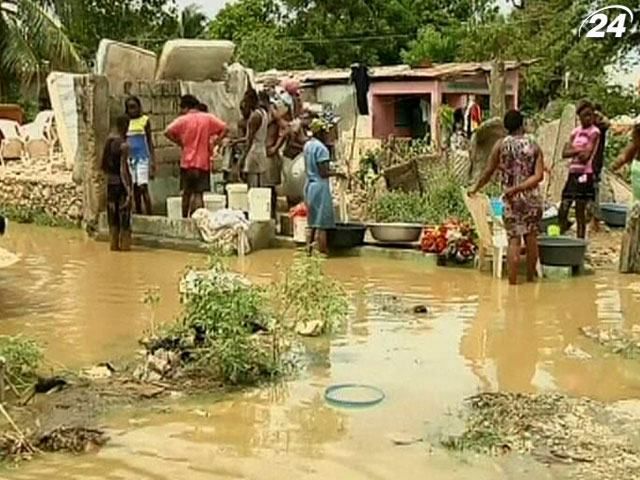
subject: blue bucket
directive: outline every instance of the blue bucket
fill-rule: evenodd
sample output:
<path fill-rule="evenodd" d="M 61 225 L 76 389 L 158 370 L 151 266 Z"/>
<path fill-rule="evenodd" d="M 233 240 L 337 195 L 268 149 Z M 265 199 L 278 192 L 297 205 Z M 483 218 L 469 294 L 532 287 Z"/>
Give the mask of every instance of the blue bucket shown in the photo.
<path fill-rule="evenodd" d="M 504 209 L 504 205 L 503 201 L 499 198 L 492 198 L 490 201 L 493 216 L 498 217 L 502 217 L 503 215 Z"/>

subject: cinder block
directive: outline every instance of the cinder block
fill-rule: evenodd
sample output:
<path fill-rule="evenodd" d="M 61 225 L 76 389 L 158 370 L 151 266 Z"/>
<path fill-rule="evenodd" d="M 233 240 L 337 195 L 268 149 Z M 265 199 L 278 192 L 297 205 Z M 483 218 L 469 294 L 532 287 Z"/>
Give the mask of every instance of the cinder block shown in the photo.
<path fill-rule="evenodd" d="M 176 146 L 170 146 L 156 149 L 156 161 L 158 165 L 174 164 L 176 165 L 180 163 L 181 149 Z"/>
<path fill-rule="evenodd" d="M 142 80 L 137 82 L 137 94 L 138 96 L 142 96 L 151 97 L 153 94 L 153 90 L 152 83 L 151 83 L 147 81 L 142 81 Z"/>
<path fill-rule="evenodd" d="M 164 116 L 159 114 L 151 114 L 149 119 L 151 124 L 152 130 L 153 131 L 160 130 L 160 131 L 164 130 L 165 126 L 164 120 Z"/>
<path fill-rule="evenodd" d="M 161 82 L 162 88 L 162 92 L 163 96 L 172 96 L 179 97 L 181 92 L 179 82 L 169 81 Z"/>

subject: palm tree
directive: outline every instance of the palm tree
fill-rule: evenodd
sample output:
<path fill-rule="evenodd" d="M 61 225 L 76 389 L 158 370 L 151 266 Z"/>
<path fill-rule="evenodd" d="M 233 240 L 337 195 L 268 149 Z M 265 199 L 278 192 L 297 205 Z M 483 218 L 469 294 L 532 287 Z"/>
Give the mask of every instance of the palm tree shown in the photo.
<path fill-rule="evenodd" d="M 0 97 L 5 90 L 3 88 L 11 79 L 19 81 L 23 87 L 40 83 L 48 72 L 55 69 L 74 71 L 80 71 L 85 67 L 82 59 L 65 33 L 64 28 L 45 5 L 44 1 L 32 0 L 0 0 Z"/>
<path fill-rule="evenodd" d="M 201 37 L 205 31 L 205 26 L 208 19 L 199 6 L 194 4 L 190 4 L 181 11 L 178 27 L 178 37 L 183 38 L 192 39 Z"/>

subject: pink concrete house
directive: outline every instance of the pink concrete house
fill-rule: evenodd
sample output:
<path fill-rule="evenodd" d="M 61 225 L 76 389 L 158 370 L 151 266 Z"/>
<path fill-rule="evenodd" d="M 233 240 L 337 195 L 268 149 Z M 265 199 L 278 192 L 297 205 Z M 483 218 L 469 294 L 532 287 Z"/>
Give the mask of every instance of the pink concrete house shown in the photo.
<path fill-rule="evenodd" d="M 258 82 L 268 76 L 293 77 L 299 80 L 305 88 L 305 95 L 308 100 L 332 104 L 344 119 L 343 132 L 356 124 L 358 138 L 384 139 L 391 135 L 418 138 L 424 137 L 425 130 L 438 128 L 440 105 L 448 105 L 454 108 L 465 108 L 469 97 L 473 95 L 486 113 L 489 105 L 489 77 L 492 66 L 488 63 L 450 63 L 415 69 L 405 65 L 386 67 L 374 67 L 369 70 L 370 84 L 368 97 L 369 103 L 369 116 L 358 115 L 356 123 L 352 121 L 356 115 L 354 88 L 350 81 L 351 69 L 343 69 L 284 72 L 268 72 L 258 75 Z M 507 107 L 517 108 L 520 76 L 520 68 L 532 62 L 505 62 Z"/>

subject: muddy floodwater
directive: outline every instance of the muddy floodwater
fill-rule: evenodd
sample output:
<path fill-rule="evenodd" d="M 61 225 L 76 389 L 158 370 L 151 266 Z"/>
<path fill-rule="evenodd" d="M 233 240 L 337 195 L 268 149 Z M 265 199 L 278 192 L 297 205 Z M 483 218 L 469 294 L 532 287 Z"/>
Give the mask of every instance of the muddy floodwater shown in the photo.
<path fill-rule="evenodd" d="M 632 326 L 640 321 L 640 278 L 611 272 L 570 280 L 547 282 L 515 288 L 472 271 L 434 269 L 418 263 L 370 258 L 341 258 L 329 260 L 325 271 L 346 284 L 354 299 L 348 324 L 330 339 L 307 342 L 305 367 L 292 381 L 228 395 L 175 400 L 154 408 L 120 410 L 104 420 L 113 440 L 98 453 L 77 457 L 52 455 L 0 474 L 5 479 L 261 479 L 429 479 L 444 480 L 545 479 L 550 473 L 526 461 L 500 462 L 476 457 L 451 455 L 422 442 L 400 447 L 394 443 L 437 434 L 443 417 L 460 406 L 461 399 L 480 391 L 558 391 L 610 402 L 640 398 L 640 362 L 606 355 L 579 333 L 580 326 Z M 0 271 L 0 334 L 22 333 L 42 341 L 52 368 L 78 367 L 106 360 L 130 357 L 152 311 L 141 302 L 147 288 L 157 288 L 162 298 L 156 312 L 157 321 L 169 322 L 178 314 L 177 281 L 186 267 L 205 263 L 203 256 L 145 250 L 124 254 L 108 253 L 106 245 L 87 240 L 78 232 L 15 226 L 1 245 L 24 256 L 20 264 Z M 346 382 L 368 383 L 384 390 L 387 399 L 368 410 L 343 410 L 328 406 L 322 397 L 326 386 Z M 257 252 L 235 266 L 253 279 L 266 280 L 291 260 L 292 250 Z M 590 359 L 573 358 L 564 353 L 569 345 L 592 354 Z M 429 307 L 426 316 L 411 313 L 417 304 Z"/>

